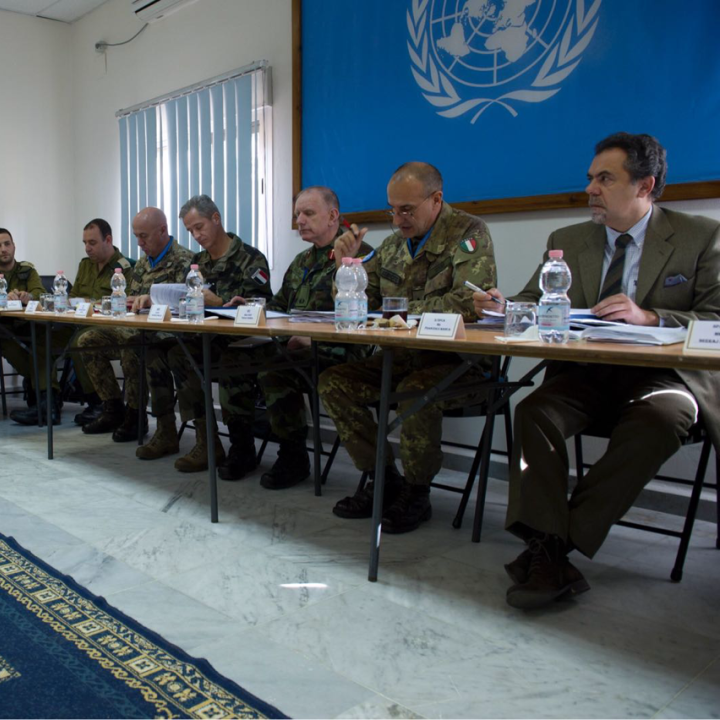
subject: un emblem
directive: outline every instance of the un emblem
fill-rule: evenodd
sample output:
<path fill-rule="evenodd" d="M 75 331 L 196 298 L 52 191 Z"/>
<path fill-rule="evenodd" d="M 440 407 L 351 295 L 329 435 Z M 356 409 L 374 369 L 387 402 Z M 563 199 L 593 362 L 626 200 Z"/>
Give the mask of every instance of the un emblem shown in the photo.
<path fill-rule="evenodd" d="M 585 0 L 411 0 L 411 8 L 407 11 L 408 45 L 412 73 L 426 100 L 438 109 L 438 114 L 452 119 L 472 112 L 471 123 L 475 123 L 489 106 L 498 105 L 516 117 L 518 104 L 543 102 L 559 92 L 561 84 L 578 65 L 596 30 L 601 0 L 595 0 L 586 11 Z"/>

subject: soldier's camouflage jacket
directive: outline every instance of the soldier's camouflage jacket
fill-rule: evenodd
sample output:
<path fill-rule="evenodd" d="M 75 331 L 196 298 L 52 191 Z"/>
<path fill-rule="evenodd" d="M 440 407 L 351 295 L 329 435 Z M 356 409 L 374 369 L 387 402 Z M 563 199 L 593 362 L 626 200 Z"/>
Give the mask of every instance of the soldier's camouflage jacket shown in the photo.
<path fill-rule="evenodd" d="M 68 295 L 73 298 L 79 298 L 98 299 L 111 294 L 110 281 L 116 268 L 120 268 L 128 284 L 132 281 L 133 269 L 131 265 L 117 247 L 115 251 L 104 267 L 98 273 L 98 266 L 86 257 L 80 262 L 75 281 Z"/>
<path fill-rule="evenodd" d="M 13 291 L 29 292 L 34 300 L 38 300 L 41 294 L 46 292 L 41 280 L 33 264 L 27 261 L 16 261 L 12 271 L 3 273 L 8 284 L 8 292 Z"/>
<path fill-rule="evenodd" d="M 179 245 L 176 240 L 171 239 L 172 246 L 165 255 L 155 267 L 151 267 L 147 256 L 143 255 L 137 262 L 134 268 L 133 278 L 127 293 L 130 297 L 149 294 L 151 286 L 156 283 L 184 283 L 190 266 L 193 255 L 192 251 Z"/>
<path fill-rule="evenodd" d="M 293 259 L 284 276 L 281 288 L 268 303 L 268 309 L 288 313 L 293 309 L 317 311 L 330 311 L 334 309 L 333 283 L 336 270 L 335 260 L 331 256 L 334 246 L 334 240 L 331 245 L 320 248 L 313 246 L 300 253 Z M 367 347 L 356 346 L 320 344 L 319 349 L 320 353 L 330 358 L 335 362 L 341 362 L 360 359 L 367 354 Z M 372 247 L 363 241 L 358 256 L 366 255 L 372 252 Z"/>
<path fill-rule="evenodd" d="M 398 235 L 389 236 L 364 262 L 369 281 L 367 290 L 369 309 L 376 310 L 382 307 L 382 297 L 408 297 L 410 314 L 419 314 L 425 312 L 460 313 L 466 321 L 476 320 L 471 291 L 463 285 L 466 279 L 485 290 L 497 286 L 497 275 L 492 242 L 487 226 L 483 220 L 443 203 L 443 207 L 427 240 L 413 259 L 408 248 L 408 240 Z"/>
<path fill-rule="evenodd" d="M 204 250 L 196 254 L 192 260 L 192 264 L 197 264 L 205 282 L 210 285 L 210 290 L 222 299 L 224 304 L 237 295 L 244 298 L 257 297 L 264 297 L 269 300 L 272 295 L 270 283 L 270 270 L 264 254 L 258 250 L 246 244 L 234 233 L 228 232 L 231 242 L 229 249 L 223 256 L 213 261 L 208 252 Z"/>

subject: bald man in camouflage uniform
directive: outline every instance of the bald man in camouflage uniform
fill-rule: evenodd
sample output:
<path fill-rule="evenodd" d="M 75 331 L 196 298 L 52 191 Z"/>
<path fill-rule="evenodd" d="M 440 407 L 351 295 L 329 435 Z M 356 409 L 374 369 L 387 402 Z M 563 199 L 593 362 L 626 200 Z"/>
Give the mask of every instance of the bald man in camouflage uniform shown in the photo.
<path fill-rule="evenodd" d="M 453 208 L 443 201 L 442 179 L 437 169 L 424 163 L 409 163 L 396 170 L 387 189 L 393 222 L 400 232 L 387 238 L 364 263 L 369 277 L 367 292 L 370 309 L 380 309 L 383 296 L 408 297 L 410 314 L 427 312 L 459 313 L 467 322 L 475 318 L 471 291 L 464 286 L 466 279 L 482 288 L 491 288 L 497 275 L 491 238 L 484 220 Z M 387 470 L 382 524 L 384 532 L 399 533 L 412 531 L 432 516 L 429 495 L 430 483 L 442 466 L 441 438 L 443 409 L 465 405 L 483 396 L 429 404 L 404 420 L 401 427 L 400 454 L 405 474 L 404 481 L 389 463 Z M 367 404 L 379 401 L 382 366 L 382 352 L 363 361 L 329 369 L 320 376 L 319 390 L 324 406 L 335 423 L 340 437 L 358 469 L 374 474 L 377 428 Z M 392 389 L 399 392 L 428 390 L 458 367 L 460 361 L 452 353 L 397 349 L 394 354 L 392 372 Z M 348 518 L 371 517 L 374 485 L 370 482 L 364 490 L 338 502 L 332 511 L 338 516 Z M 355 249 L 366 232 L 353 227 L 336 242 L 336 262 L 356 255 Z M 489 360 L 467 372 L 458 382 L 462 384 L 481 379 Z M 413 401 L 399 403 L 398 413 L 406 411 Z M 388 442 L 386 453 L 392 464 L 392 451 Z"/>
<path fill-rule="evenodd" d="M 101 348 L 85 355 L 85 362 L 88 373 L 103 404 L 103 411 L 99 418 L 83 426 L 83 432 L 90 434 L 111 433 L 115 442 L 128 442 L 138 439 L 138 408 L 147 406 L 147 393 L 140 399 L 139 386 L 139 358 L 137 350 L 123 347 L 139 339 L 139 333 L 131 329 L 108 326 L 90 329 L 79 338 L 78 347 L 86 349 Z M 128 302 L 134 312 L 150 306 L 150 287 L 156 283 L 175 283 L 184 282 L 192 255 L 192 251 L 182 247 L 169 235 L 166 216 L 160 209 L 150 207 L 142 210 L 133 218 L 132 227 L 140 249 L 145 253 L 135 265 L 133 278 L 128 289 Z M 172 399 L 174 391 L 172 376 L 167 365 L 162 372 L 156 368 L 155 391 L 152 401 L 153 412 L 161 422 L 156 409 L 162 408 L 166 397 Z M 120 359 L 125 381 L 125 404 L 110 361 Z M 143 413 L 143 432 L 147 427 L 147 418 Z M 177 433 L 174 441 L 177 447 Z"/>
<path fill-rule="evenodd" d="M 295 218 L 300 238 L 313 246 L 294 257 L 284 276 L 281 288 L 268 303 L 268 309 L 288 313 L 292 310 L 325 311 L 334 309 L 333 284 L 335 269 L 333 250 L 339 227 L 339 205 L 337 195 L 328 187 L 310 187 L 300 192 L 295 202 Z M 307 381 L 294 369 L 260 372 L 258 379 L 264 395 L 272 432 L 279 441 L 278 459 L 271 470 L 263 474 L 260 484 L 267 489 L 285 489 L 309 478 L 310 466 L 306 443 L 308 429 L 303 392 L 307 392 Z M 221 383 L 220 399 L 232 444 L 227 459 L 217 472 L 225 480 L 237 480 L 256 467 L 254 440 L 252 429 L 255 399 L 253 376 L 229 374 Z M 263 345 L 250 351 L 230 348 L 222 355 L 221 364 L 225 372 L 232 373 L 232 368 L 265 360 L 270 363 L 273 358 L 283 362 L 287 361 L 287 355 L 277 353 L 275 346 Z M 367 347 L 358 345 L 320 344 L 319 359 L 321 370 L 351 360 L 359 360 L 367 354 Z M 306 363 L 312 358 L 308 338 L 292 337 L 287 341 L 286 348 L 291 357 L 299 363 Z M 364 242 L 359 253 L 368 255 L 373 249 Z M 232 415 L 227 411 L 230 404 L 234 405 Z"/>
<path fill-rule="evenodd" d="M 234 297 L 271 297 L 269 266 L 265 257 L 260 251 L 244 243 L 237 235 L 225 231 L 218 208 L 207 195 L 192 197 L 181 209 L 180 216 L 187 229 L 204 249 L 192 258 L 192 264 L 197 264 L 205 282 L 210 287 L 203 290 L 205 307 L 219 307 L 227 303 Z M 194 421 L 197 442 L 190 452 L 175 462 L 175 468 L 181 472 L 197 472 L 208 468 L 204 391 L 199 378 L 191 366 L 183 349 L 175 339 L 161 346 L 153 348 L 148 354 L 148 362 L 151 392 L 155 396 L 155 373 L 158 365 L 168 364 L 174 376 L 182 422 Z M 149 460 L 167 454 L 167 431 L 159 426 L 157 433 L 146 446 L 137 449 L 137 457 Z M 202 357 L 202 343 L 198 336 L 183 335 L 183 342 L 199 364 Z M 220 355 L 235 338 L 218 336 L 211 341 L 212 360 L 217 361 Z M 221 465 L 226 455 L 215 431 L 216 458 Z M 171 399 L 162 409 L 163 414 L 172 412 L 174 421 L 174 403 Z M 223 409 L 232 416 L 234 409 L 230 403 Z"/>
<path fill-rule="evenodd" d="M 128 282 L 132 276 L 132 266 L 113 243 L 111 226 L 104 219 L 96 218 L 87 223 L 83 230 L 83 243 L 87 257 L 80 262 L 74 283 L 68 297 L 87 300 L 98 299 L 110 293 L 110 280 L 119 267 Z M 54 328 L 52 336 L 54 346 L 63 347 L 72 341 L 72 349 L 87 330 L 68 325 Z M 72 355 L 76 375 L 86 397 L 93 393 L 93 385 L 87 373 L 82 358 L 77 355 Z M 11 412 L 11 418 L 20 424 L 33 425 L 37 424 L 37 413 L 33 408 L 26 410 L 18 410 Z M 57 380 L 53 376 L 52 383 L 54 391 L 53 404 L 53 424 L 59 423 L 61 402 Z M 20 371 L 31 383 L 35 382 L 31 355 L 27 352 Z M 38 367 L 45 368 L 46 348 L 44 343 L 38 343 Z M 40 394 L 42 403 L 46 390 L 46 374 L 42 370 L 39 375 Z"/>

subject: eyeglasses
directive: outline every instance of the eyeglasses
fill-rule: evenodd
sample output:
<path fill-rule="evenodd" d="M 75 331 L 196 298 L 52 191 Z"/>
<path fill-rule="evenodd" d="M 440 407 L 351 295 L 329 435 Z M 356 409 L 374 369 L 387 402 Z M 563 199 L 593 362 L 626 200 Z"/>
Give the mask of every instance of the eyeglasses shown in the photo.
<path fill-rule="evenodd" d="M 397 215 L 402 218 L 413 218 L 415 213 L 419 207 L 434 195 L 436 191 L 434 191 L 425 198 L 416 206 L 406 210 L 397 210 L 393 208 L 386 210 L 385 212 L 390 219 L 394 220 L 395 216 Z"/>

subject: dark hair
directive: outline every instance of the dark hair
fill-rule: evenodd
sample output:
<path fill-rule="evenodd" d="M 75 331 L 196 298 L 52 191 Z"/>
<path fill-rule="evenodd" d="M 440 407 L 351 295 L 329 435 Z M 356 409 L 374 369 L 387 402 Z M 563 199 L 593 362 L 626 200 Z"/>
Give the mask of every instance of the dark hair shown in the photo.
<path fill-rule="evenodd" d="M 82 230 L 88 230 L 93 227 L 97 227 L 101 234 L 102 239 L 105 240 L 108 236 L 112 237 L 112 231 L 111 227 L 108 222 L 103 219 L 97 218 L 90 221 Z"/>
<path fill-rule="evenodd" d="M 212 199 L 207 194 L 192 196 L 182 207 L 179 214 L 179 219 L 184 219 L 185 215 L 193 209 L 195 209 L 201 217 L 210 218 L 216 213 L 220 214 L 218 207 Z"/>
<path fill-rule="evenodd" d="M 9 230 L 8 230 L 4 228 L 0 228 L 0 235 L 2 234 L 6 234 L 10 236 L 11 240 L 13 243 L 14 245 L 14 240 L 12 235 Z"/>
<path fill-rule="evenodd" d="M 331 209 L 336 209 L 339 211 L 340 206 L 338 196 L 331 188 L 324 186 L 310 186 L 302 189 L 296 196 L 295 201 L 296 201 L 304 194 L 308 192 L 314 191 L 320 194 L 327 206 Z"/>
<path fill-rule="evenodd" d="M 595 148 L 596 155 L 606 150 L 617 148 L 626 152 L 627 158 L 624 163 L 624 167 L 630 175 L 631 179 L 635 183 L 644 178 L 652 176 L 655 180 L 655 184 L 650 196 L 655 200 L 661 196 L 665 186 L 667 171 L 666 151 L 656 138 L 647 134 L 631 134 L 624 132 L 618 132 L 600 141 Z"/>
<path fill-rule="evenodd" d="M 391 181 L 402 180 L 410 178 L 414 178 L 420 180 L 424 187 L 424 192 L 429 195 L 435 192 L 443 190 L 443 179 L 439 170 L 429 163 L 413 161 L 405 163 L 398 168 L 393 174 Z"/>

